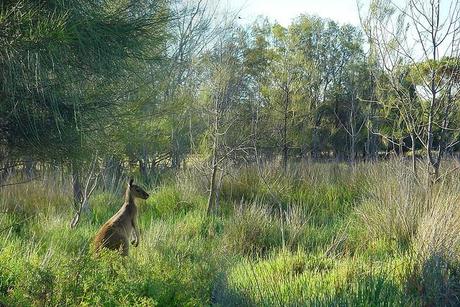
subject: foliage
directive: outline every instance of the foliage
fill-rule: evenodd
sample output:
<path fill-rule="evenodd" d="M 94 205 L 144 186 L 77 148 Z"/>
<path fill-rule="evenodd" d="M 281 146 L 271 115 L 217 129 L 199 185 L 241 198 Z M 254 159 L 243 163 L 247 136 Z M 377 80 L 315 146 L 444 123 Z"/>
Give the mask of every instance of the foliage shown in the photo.
<path fill-rule="evenodd" d="M 362 20 L 369 41 L 365 43 L 360 28 L 315 16 L 301 15 L 286 27 L 262 18 L 244 27 L 211 0 L 137 1 L 112 0 L 54 1 L 19 0 L 0 3 L 0 305 L 14 306 L 71 305 L 195 306 L 218 305 L 291 306 L 458 305 L 460 294 L 460 251 L 457 166 L 444 158 L 458 149 L 458 45 L 438 35 L 427 35 L 427 31 L 460 30 L 453 10 L 448 12 L 449 27 L 434 23 L 416 28 L 421 34 L 415 44 L 430 36 L 433 50 L 451 42 L 450 56 L 411 57 L 405 27 L 407 19 L 420 25 L 439 13 L 439 1 L 409 0 L 411 13 L 401 16 L 391 1 L 371 0 L 368 18 Z M 149 190 L 150 198 L 137 203 L 141 233 L 139 247 L 132 247 L 127 258 L 109 250 L 95 257 L 90 243 L 98 228 L 120 208 L 128 176 Z M 74 207 L 81 199 L 88 200 L 77 229 L 69 229 Z M 418 162 L 422 148 L 424 155 L 428 181 L 420 180 Z M 410 167 L 403 157 L 410 144 L 412 161 Z M 394 152 L 399 159 L 377 160 Z"/>
<path fill-rule="evenodd" d="M 64 161 L 77 157 L 80 153 L 93 149 L 96 143 L 101 147 L 111 145 L 107 138 L 109 130 L 105 128 L 126 111 L 121 108 L 123 103 L 132 100 L 125 95 L 139 87 L 133 73 L 142 74 L 141 63 L 147 63 L 161 54 L 161 43 L 165 38 L 164 27 L 168 17 L 165 5 L 161 2 L 141 1 L 131 5 L 123 1 L 40 1 L 6 1 L 0 8 L 0 27 L 2 32 L 0 46 L 1 94 L 0 98 L 1 146 L 6 146 L 9 158 L 29 156 L 37 160 L 55 160 Z"/>

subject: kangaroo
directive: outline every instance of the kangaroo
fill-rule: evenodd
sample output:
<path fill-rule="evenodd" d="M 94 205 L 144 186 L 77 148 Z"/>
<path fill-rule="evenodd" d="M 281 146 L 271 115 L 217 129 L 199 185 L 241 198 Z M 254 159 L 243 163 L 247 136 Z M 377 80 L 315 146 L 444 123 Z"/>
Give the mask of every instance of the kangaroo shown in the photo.
<path fill-rule="evenodd" d="M 112 216 L 99 230 L 94 240 L 94 244 L 96 255 L 102 248 L 106 248 L 119 251 L 124 256 L 128 256 L 129 246 L 129 242 L 131 235 L 134 229 L 135 239 L 131 242 L 136 248 L 139 243 L 139 232 L 137 222 L 137 208 L 135 204 L 135 198 L 147 199 L 150 196 L 140 187 L 133 184 L 133 179 L 130 179 L 125 196 L 125 202 L 115 215 Z"/>

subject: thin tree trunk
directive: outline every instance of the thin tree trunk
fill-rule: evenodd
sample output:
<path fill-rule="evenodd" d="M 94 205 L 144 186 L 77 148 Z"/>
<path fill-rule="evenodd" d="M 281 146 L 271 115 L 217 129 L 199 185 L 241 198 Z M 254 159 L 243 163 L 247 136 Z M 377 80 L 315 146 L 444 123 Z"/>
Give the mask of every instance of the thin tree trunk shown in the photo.
<path fill-rule="evenodd" d="M 283 168 L 285 172 L 287 171 L 288 155 L 287 131 L 288 112 L 289 98 L 289 93 L 286 85 L 285 92 L 285 97 L 284 112 L 284 116 L 283 137 Z"/>
<path fill-rule="evenodd" d="M 410 135 L 411 139 L 411 143 L 412 161 L 412 166 L 413 172 L 415 177 L 417 177 L 417 173 L 416 156 L 416 137 L 414 133 L 412 132 Z"/>
<path fill-rule="evenodd" d="M 350 162 L 353 166 L 355 163 L 356 154 L 355 150 L 356 142 L 355 135 L 352 135 L 351 140 L 350 158 Z"/>
<path fill-rule="evenodd" d="M 318 130 L 321 122 L 321 118 L 319 114 L 318 115 L 318 110 L 320 106 L 318 102 L 318 100 L 316 100 L 315 107 L 314 126 L 313 130 L 312 143 L 312 155 L 313 159 L 315 159 L 319 158 L 320 154 L 319 153 L 319 132 Z M 324 105 L 326 100 L 326 93 L 329 83 L 328 79 L 325 82 L 321 104 L 322 105 Z"/>
<path fill-rule="evenodd" d="M 216 202 L 216 185 L 217 165 L 217 160 L 216 155 L 217 154 L 213 153 L 212 166 L 212 170 L 210 183 L 208 201 L 207 208 L 208 206 L 207 212 L 208 217 L 213 212 Z"/>
<path fill-rule="evenodd" d="M 355 160 L 356 140 L 356 131 L 354 119 L 355 109 L 355 102 L 354 95 L 351 100 L 350 120 L 350 131 L 351 137 L 350 156 L 350 162 L 353 166 L 355 164 Z"/>
<path fill-rule="evenodd" d="M 430 88 L 431 94 L 430 104 L 428 112 L 427 141 L 427 162 L 428 166 L 427 173 L 428 187 L 432 187 L 433 179 L 436 178 L 439 171 L 435 161 L 432 153 L 433 141 L 433 119 L 436 100 L 437 89 L 436 88 L 435 79 L 436 73 L 434 69 L 432 69 L 431 76 Z M 436 62 L 437 58 L 436 38 L 433 35 L 432 39 L 433 53 L 433 61 Z"/>
<path fill-rule="evenodd" d="M 34 176 L 34 174 L 35 162 L 31 160 L 33 159 L 27 158 L 25 161 L 25 166 L 24 164 L 25 170 L 25 174 L 28 180 L 32 179 Z"/>
<path fill-rule="evenodd" d="M 402 136 L 399 140 L 398 145 L 398 152 L 399 150 L 398 154 L 402 160 L 404 157 L 404 149 L 403 151 L 404 145 L 404 139 Z"/>
<path fill-rule="evenodd" d="M 143 179 L 144 180 L 146 180 L 148 177 L 148 175 L 146 161 L 144 159 L 140 159 L 138 160 L 139 166 L 140 174 Z"/>
<path fill-rule="evenodd" d="M 218 186 L 216 190 L 215 201 L 214 207 L 216 212 L 219 212 L 220 200 L 220 196 L 221 188 L 223 180 L 224 175 L 224 171 L 222 170 L 220 173 L 219 179 Z"/>
<path fill-rule="evenodd" d="M 72 177 L 73 197 L 74 205 L 77 209 L 79 207 L 82 200 L 83 200 L 82 187 L 81 183 L 80 172 L 77 166 L 76 167 L 74 162 L 71 167 L 72 169 Z"/>
<path fill-rule="evenodd" d="M 172 128 L 171 133 L 171 167 L 175 169 L 177 169 L 179 164 L 178 161 L 179 161 L 178 154 L 178 150 L 176 142 L 175 132 L 174 128 Z"/>
<path fill-rule="evenodd" d="M 216 202 L 216 178 L 218 167 L 217 163 L 218 159 L 217 156 L 217 152 L 219 133 L 219 122 L 218 105 L 217 100 L 215 106 L 214 129 L 214 136 L 212 150 L 212 158 L 211 167 L 212 171 L 210 181 L 208 200 L 207 209 L 207 214 L 208 216 L 213 213 Z"/>
<path fill-rule="evenodd" d="M 315 121 L 313 129 L 312 142 L 312 155 L 311 155 L 313 159 L 317 159 L 318 157 L 318 142 L 319 135 L 318 137 L 317 120 L 315 115 Z"/>

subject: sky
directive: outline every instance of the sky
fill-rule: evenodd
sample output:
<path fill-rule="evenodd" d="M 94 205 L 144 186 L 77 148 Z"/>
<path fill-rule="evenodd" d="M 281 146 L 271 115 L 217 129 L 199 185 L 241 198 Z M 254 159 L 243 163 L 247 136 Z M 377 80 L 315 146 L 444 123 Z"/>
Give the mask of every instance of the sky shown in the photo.
<path fill-rule="evenodd" d="M 259 15 L 268 16 L 271 20 L 275 20 L 284 26 L 288 26 L 292 19 L 302 14 L 317 15 L 321 17 L 329 18 L 341 23 L 349 23 L 357 26 L 360 25 L 356 0 L 227 0 L 228 4 L 234 9 L 241 10 L 239 15 L 241 23 L 251 23 Z"/>

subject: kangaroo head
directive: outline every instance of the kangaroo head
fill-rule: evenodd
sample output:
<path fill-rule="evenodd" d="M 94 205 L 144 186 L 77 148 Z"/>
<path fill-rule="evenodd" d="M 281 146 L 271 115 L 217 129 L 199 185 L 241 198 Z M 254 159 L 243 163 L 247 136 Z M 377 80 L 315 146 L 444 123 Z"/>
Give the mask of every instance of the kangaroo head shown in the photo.
<path fill-rule="evenodd" d="M 147 199 L 149 196 L 149 194 L 143 190 L 140 186 L 133 184 L 133 179 L 130 179 L 129 184 L 128 182 L 128 187 L 130 191 L 131 195 L 132 195 L 136 198 Z"/>

